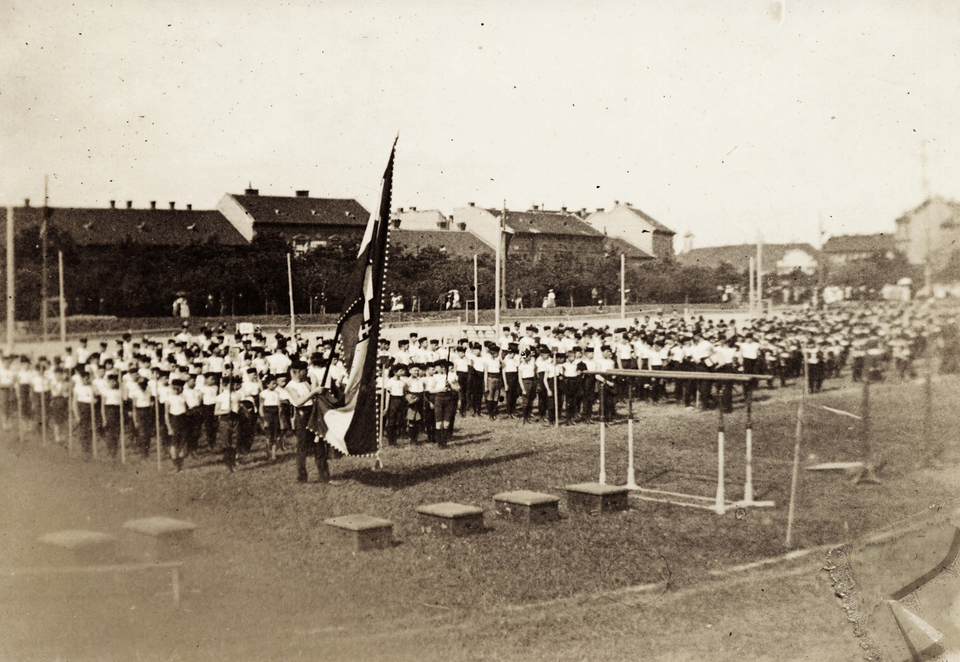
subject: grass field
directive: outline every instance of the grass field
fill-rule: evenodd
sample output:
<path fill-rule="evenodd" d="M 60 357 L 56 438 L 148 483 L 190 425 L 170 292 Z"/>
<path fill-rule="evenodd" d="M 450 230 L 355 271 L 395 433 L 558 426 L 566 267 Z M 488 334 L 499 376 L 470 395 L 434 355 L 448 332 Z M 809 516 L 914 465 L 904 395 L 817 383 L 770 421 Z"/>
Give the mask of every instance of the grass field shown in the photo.
<path fill-rule="evenodd" d="M 597 517 L 567 512 L 563 495 L 567 484 L 597 480 L 600 436 L 596 425 L 555 428 L 468 417 L 460 421 L 450 449 L 423 446 L 384 450 L 382 471 L 372 471 L 372 458 L 343 458 L 332 463 L 336 484 L 296 483 L 291 455 L 271 464 L 256 450 L 233 476 L 210 454 L 188 459 L 184 473 L 134 458 L 126 465 L 69 457 L 62 447 L 41 448 L 35 436 L 22 445 L 8 434 L 1 445 L 0 568 L 36 566 L 37 537 L 52 530 L 82 528 L 117 533 L 126 519 L 165 514 L 197 522 L 200 551 L 185 559 L 183 610 L 173 610 L 161 576 L 102 581 L 93 586 L 62 578 L 3 583 L 0 659 L 230 659 L 459 660 L 486 659 L 852 659 L 857 645 L 818 572 L 824 553 L 765 571 L 727 575 L 730 567 L 783 554 L 799 390 L 762 390 L 754 408 L 754 497 L 777 502 L 775 507 L 719 516 L 708 511 L 636 501 L 628 512 Z M 871 386 L 871 439 L 874 459 L 883 464 L 881 485 L 853 485 L 842 472 L 801 472 L 793 547 L 806 548 L 844 542 L 955 497 L 960 380 L 945 376 L 936 380 L 933 435 L 947 450 L 934 468 L 915 468 L 922 439 L 923 386 L 916 383 L 882 383 Z M 716 413 L 686 410 L 672 405 L 635 407 L 636 477 L 641 486 L 713 496 L 716 490 Z M 863 459 L 856 420 L 824 410 L 823 405 L 859 414 L 861 390 L 845 380 L 834 380 L 823 393 L 806 398 L 802 443 L 802 462 Z M 396 545 L 391 549 L 357 554 L 331 543 L 323 519 L 360 512 L 393 520 Z M 485 508 L 486 534 L 449 539 L 421 534 L 415 511 L 416 505 L 450 500 Z M 532 528 L 495 518 L 491 495 L 516 488 L 560 495 L 562 521 Z M 740 499 L 744 481 L 743 410 L 726 417 L 726 497 Z M 626 482 L 626 424 L 611 424 L 607 433 L 607 483 Z"/>

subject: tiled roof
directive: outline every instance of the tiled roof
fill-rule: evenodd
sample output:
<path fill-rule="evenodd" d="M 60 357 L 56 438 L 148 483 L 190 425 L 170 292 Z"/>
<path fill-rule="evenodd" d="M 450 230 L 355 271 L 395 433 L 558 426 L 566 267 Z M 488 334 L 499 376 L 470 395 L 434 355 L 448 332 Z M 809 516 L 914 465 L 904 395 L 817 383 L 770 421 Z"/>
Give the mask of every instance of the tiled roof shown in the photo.
<path fill-rule="evenodd" d="M 492 254 L 494 249 L 473 232 L 452 230 L 405 230 L 401 229 L 390 229 L 389 239 L 391 244 L 413 252 L 429 247 L 435 248 L 453 256 L 471 257 L 476 254 Z"/>
<path fill-rule="evenodd" d="M 302 197 L 230 194 L 253 218 L 255 224 L 290 224 L 313 225 L 319 224 L 330 225 L 366 226 L 371 214 L 354 199 L 337 199 Z"/>
<path fill-rule="evenodd" d="M 609 245 L 611 255 L 618 256 L 623 253 L 627 259 L 655 259 L 654 256 L 639 248 L 624 239 L 616 237 L 609 237 L 604 241 L 605 247 Z"/>
<path fill-rule="evenodd" d="M 197 210 L 86 208 L 67 208 L 51 207 L 48 222 L 51 228 L 56 228 L 66 232 L 78 246 L 111 246 L 126 243 L 157 246 L 177 246 L 193 244 L 212 243 L 223 245 L 247 245 L 246 241 L 225 217 L 216 210 Z M 20 207 L 15 209 L 15 220 L 17 227 L 39 226 L 42 221 L 42 207 Z"/>
<path fill-rule="evenodd" d="M 869 235 L 845 235 L 830 237 L 825 243 L 822 250 L 826 253 L 855 253 L 882 252 L 893 250 L 896 246 L 895 237 L 891 234 L 880 233 Z"/>
<path fill-rule="evenodd" d="M 563 235 L 594 236 L 602 236 L 602 234 L 574 214 L 561 212 L 534 210 L 522 212 L 507 210 L 507 215 L 505 223 L 507 230 L 521 234 L 525 233 Z M 502 209 L 487 209 L 495 218 L 501 215 Z"/>
<path fill-rule="evenodd" d="M 683 266 L 699 266 L 713 270 L 725 262 L 730 264 L 739 271 L 744 271 L 748 269 L 749 258 L 757 256 L 757 248 L 755 244 L 742 244 L 738 245 L 698 248 L 676 256 L 676 260 Z M 762 244 L 763 272 L 771 272 L 776 270 L 776 265 L 790 250 L 803 250 L 816 258 L 818 252 L 809 244 L 804 243 L 774 244 Z"/>
<path fill-rule="evenodd" d="M 672 230 L 658 221 L 654 219 L 642 211 L 632 206 L 626 205 L 629 209 L 649 223 L 654 229 L 654 233 L 662 233 L 672 235 L 677 234 Z"/>

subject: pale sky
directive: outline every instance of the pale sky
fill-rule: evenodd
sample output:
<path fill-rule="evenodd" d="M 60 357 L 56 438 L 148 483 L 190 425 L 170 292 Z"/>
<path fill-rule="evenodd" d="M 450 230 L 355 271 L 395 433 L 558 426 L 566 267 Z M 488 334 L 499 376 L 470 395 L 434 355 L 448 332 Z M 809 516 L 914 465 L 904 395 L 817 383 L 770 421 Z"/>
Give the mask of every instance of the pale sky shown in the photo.
<path fill-rule="evenodd" d="M 372 209 L 392 138 L 399 133 L 393 205 L 447 212 L 471 202 L 490 207 L 610 208 L 615 200 L 628 201 L 679 233 L 694 232 L 697 247 L 755 240 L 759 230 L 767 242 L 817 241 L 818 217 L 829 234 L 893 232 L 895 218 L 923 201 L 923 140 L 930 193 L 960 201 L 960 2 L 788 1 L 781 23 L 768 0 L 476 2 L 398 0 L 373 2 L 133 1 L 8 0 L 0 8 L 0 118 L 0 204 L 42 203 L 44 174 L 49 177 L 51 206 L 107 206 L 110 199 L 211 209 L 225 192 L 239 193 L 250 183 L 263 194 L 288 195 L 305 188 L 315 197 L 351 197 Z"/>

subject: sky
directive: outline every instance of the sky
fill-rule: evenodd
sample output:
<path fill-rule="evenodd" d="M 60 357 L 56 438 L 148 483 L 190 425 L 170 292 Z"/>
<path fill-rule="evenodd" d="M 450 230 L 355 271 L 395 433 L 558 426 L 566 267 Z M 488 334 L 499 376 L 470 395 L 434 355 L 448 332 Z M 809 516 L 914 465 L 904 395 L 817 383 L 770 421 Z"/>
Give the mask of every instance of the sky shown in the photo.
<path fill-rule="evenodd" d="M 96 0 L 72 3 L 55 0 L 7 0 L 0 8 L 0 204 L 41 203 L 47 176 L 50 205 L 105 207 L 112 201 L 212 209 L 225 192 L 240 193 L 251 184 L 265 195 L 288 195 L 305 188 L 314 196 L 354 198 L 372 210 L 393 138 L 398 135 L 393 206 L 452 211 L 471 202 L 487 207 L 608 208 L 617 200 L 631 203 L 677 232 L 676 248 L 689 231 L 696 247 L 756 241 L 819 243 L 821 222 L 827 236 L 894 231 L 895 219 L 933 194 L 960 201 L 960 1 L 821 0 L 519 1 L 428 2 L 419 0 L 255 2 L 251 0 Z"/>

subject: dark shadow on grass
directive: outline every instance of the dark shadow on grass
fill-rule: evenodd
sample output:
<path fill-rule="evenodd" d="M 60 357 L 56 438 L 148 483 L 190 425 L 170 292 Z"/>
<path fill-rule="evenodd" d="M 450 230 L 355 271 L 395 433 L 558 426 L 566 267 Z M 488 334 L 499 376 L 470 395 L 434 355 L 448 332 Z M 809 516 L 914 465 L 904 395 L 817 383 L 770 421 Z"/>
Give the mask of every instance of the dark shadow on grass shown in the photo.
<path fill-rule="evenodd" d="M 456 443 L 469 442 L 475 443 L 481 441 L 488 440 L 492 433 L 488 431 L 485 432 L 462 434 L 455 430 L 451 441 Z"/>
<path fill-rule="evenodd" d="M 334 477 L 338 480 L 353 480 L 364 485 L 398 490 L 403 489 L 458 473 L 466 470 L 494 465 L 528 457 L 535 454 L 534 450 L 489 458 L 438 462 L 434 464 L 403 469 L 375 471 L 369 468 L 355 469 L 338 474 Z"/>

